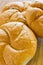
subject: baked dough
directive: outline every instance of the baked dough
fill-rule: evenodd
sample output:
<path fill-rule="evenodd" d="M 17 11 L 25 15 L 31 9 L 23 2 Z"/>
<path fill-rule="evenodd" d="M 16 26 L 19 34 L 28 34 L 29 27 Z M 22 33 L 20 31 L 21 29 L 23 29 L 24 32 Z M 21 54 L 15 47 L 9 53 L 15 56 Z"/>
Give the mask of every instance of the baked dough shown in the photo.
<path fill-rule="evenodd" d="M 13 21 L 16 22 L 14 21 L 18 22 L 16 21 L 22 22 L 29 26 L 35 33 L 37 35 L 41 37 L 43 37 L 43 3 L 37 1 L 33 2 L 29 2 L 25 1 L 27 2 L 12 2 L 7 4 L 3 7 L 1 12 L 0 15 L 0 25 L 1 25 L 10 21 L 11 22 Z"/>
<path fill-rule="evenodd" d="M 0 62 L 1 61 L 0 65 L 26 65 L 33 57 L 34 56 L 37 48 L 37 40 L 33 32 L 27 26 L 20 22 L 9 22 L 9 23 L 7 23 L 0 26 L 0 56 L 1 56 Z M 2 60 L 1 60 L 2 59 Z"/>
<path fill-rule="evenodd" d="M 31 3 L 29 7 L 28 7 L 26 11 L 23 12 L 24 17 L 26 18 L 26 22 L 27 24 L 35 33 L 36 34 L 41 37 L 43 37 L 43 3 L 39 2 L 36 1 L 36 2 Z"/>
<path fill-rule="evenodd" d="M 23 11 L 27 9 L 28 5 L 30 5 L 30 3 L 26 2 L 13 2 L 6 4 L 2 9 L 2 10 L 0 14 L 0 25 L 1 25 L 10 21 L 10 22 L 14 21 L 18 22 L 17 21 L 25 23 L 26 20 L 25 19 L 23 15 L 22 14 Z"/>

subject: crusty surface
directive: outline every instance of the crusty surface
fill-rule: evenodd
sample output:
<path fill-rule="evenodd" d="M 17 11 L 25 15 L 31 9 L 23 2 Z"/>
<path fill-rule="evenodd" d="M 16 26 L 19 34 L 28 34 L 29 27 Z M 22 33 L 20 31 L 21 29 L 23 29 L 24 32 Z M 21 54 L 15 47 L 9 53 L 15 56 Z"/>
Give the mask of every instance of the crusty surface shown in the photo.
<path fill-rule="evenodd" d="M 1 57 L 0 61 L 0 65 L 26 65 L 32 58 L 35 54 L 37 46 L 37 40 L 35 36 L 31 30 L 25 25 L 23 23 L 17 22 L 10 22 L 5 24 L 4 24 L 0 26 L 0 59 Z M 1 34 L 1 32 L 2 32 L 2 33 Z"/>
<path fill-rule="evenodd" d="M 25 19 L 23 15 L 22 14 L 23 11 L 27 9 L 27 8 L 30 3 L 26 2 L 12 2 L 7 4 L 3 7 L 3 8 L 0 15 L 0 25 L 1 25 L 10 21 L 10 22 L 14 21 L 18 22 L 17 21 L 25 23 L 26 20 Z"/>
<path fill-rule="evenodd" d="M 37 46 L 37 40 L 35 36 L 31 30 L 28 28 L 31 28 L 36 34 L 37 35 L 41 37 L 43 37 L 43 3 L 39 2 L 35 2 L 31 3 L 27 2 L 14 2 L 10 3 L 7 3 L 9 4 L 5 5 L 0 14 L 0 65 L 25 65 L 32 59 L 35 54 Z M 21 22 L 23 23 L 20 23 Z"/>
<path fill-rule="evenodd" d="M 26 18 L 26 22 L 29 27 L 39 36 L 43 38 L 43 3 L 39 2 L 36 1 L 36 2 L 31 3 L 30 5 L 25 12 L 23 12 L 24 17 Z"/>
<path fill-rule="evenodd" d="M 11 22 L 13 21 L 16 22 L 14 21 L 18 22 L 16 21 L 22 22 L 29 26 L 35 33 L 37 35 L 41 37 L 43 37 L 43 3 L 41 2 L 36 1 L 34 2 L 12 2 L 7 4 L 3 7 L 1 12 L 0 15 L 0 25 L 1 25 L 10 21 Z"/>

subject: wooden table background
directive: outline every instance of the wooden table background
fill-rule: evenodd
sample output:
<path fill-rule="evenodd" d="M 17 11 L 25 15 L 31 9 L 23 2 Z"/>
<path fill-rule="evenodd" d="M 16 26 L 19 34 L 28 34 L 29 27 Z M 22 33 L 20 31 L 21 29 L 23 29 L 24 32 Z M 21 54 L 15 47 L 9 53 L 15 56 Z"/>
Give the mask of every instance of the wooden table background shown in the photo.
<path fill-rule="evenodd" d="M 43 65 L 43 39 L 40 38 L 38 38 L 37 50 L 35 55 L 33 58 L 27 65 Z M 23 1 L 23 0 L 0 0 L 0 11 L 2 9 L 3 5 L 5 5 L 6 3 L 8 3 L 8 2 L 12 2 L 12 1 Z M 27 0 L 28 1 L 28 0 Z M 32 0 L 33 1 L 33 0 Z M 41 0 L 40 0 L 41 1 Z M 43 0 L 42 0 L 43 1 Z"/>

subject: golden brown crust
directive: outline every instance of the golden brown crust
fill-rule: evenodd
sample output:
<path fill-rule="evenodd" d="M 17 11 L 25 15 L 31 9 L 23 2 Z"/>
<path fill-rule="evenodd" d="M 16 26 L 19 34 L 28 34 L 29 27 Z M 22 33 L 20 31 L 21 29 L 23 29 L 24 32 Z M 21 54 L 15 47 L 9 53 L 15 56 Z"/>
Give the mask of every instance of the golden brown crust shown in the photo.
<path fill-rule="evenodd" d="M 25 12 L 23 12 L 23 14 L 26 19 L 26 21 L 28 25 L 38 36 L 43 37 L 43 3 L 37 2 L 32 3 L 30 6 L 29 6 Z"/>
<path fill-rule="evenodd" d="M 30 3 L 26 2 L 12 2 L 14 3 L 10 3 L 6 5 L 5 6 L 2 10 L 1 14 L 0 15 L 0 59 L 1 57 L 0 64 L 3 65 L 25 65 L 32 59 L 35 54 L 37 46 L 37 40 L 35 36 L 31 30 L 30 31 L 29 27 L 34 31 L 38 36 L 43 37 L 43 3 L 37 2 Z M 23 24 L 24 23 L 28 25 L 29 26 L 28 28 L 27 26 Z M 19 23 L 22 22 L 23 22 L 23 23 Z"/>
<path fill-rule="evenodd" d="M 1 25 L 10 21 L 11 23 L 12 21 L 16 22 L 14 21 L 18 22 L 16 21 L 22 22 L 28 25 L 38 36 L 43 37 L 43 3 L 37 1 L 33 2 L 29 3 L 31 2 L 16 2 L 8 3 L 7 6 L 6 4 L 2 10 L 2 12 L 0 14 L 0 25 Z M 31 24 L 31 25 L 30 26 L 30 24 Z"/>
<path fill-rule="evenodd" d="M 25 23 L 26 20 L 25 19 L 22 14 L 22 13 L 15 9 L 10 9 L 0 14 L 0 25 L 1 25 L 10 21 L 10 22 L 14 21 L 18 22 L 17 21 Z"/>
<path fill-rule="evenodd" d="M 2 10 L 0 14 L 0 25 L 1 25 L 8 22 L 9 21 L 17 21 L 25 23 L 26 20 L 25 19 L 23 15 L 22 16 L 22 12 L 28 8 L 28 4 L 29 5 L 31 4 L 27 2 L 13 2 L 6 4 Z"/>
<path fill-rule="evenodd" d="M 23 2 L 12 2 L 7 4 L 3 7 L 2 12 L 3 12 L 9 9 L 16 9 L 22 12 L 23 11 L 26 9 L 27 9 L 28 5 L 30 5 L 30 2 L 25 1 Z"/>
<path fill-rule="evenodd" d="M 5 61 L 5 62 L 7 65 L 26 65 L 32 58 L 35 55 L 36 49 L 37 48 L 37 40 L 34 34 L 33 33 L 26 25 L 23 24 L 23 23 L 20 23 L 20 22 L 9 22 L 9 23 L 4 24 L 0 26 L 0 28 L 1 30 L 4 30 L 2 31 L 2 35 L 1 36 L 5 36 L 3 38 L 5 37 L 6 39 L 4 39 L 4 41 L 3 40 L 0 40 L 6 44 L 3 45 L 3 43 L 1 43 L 2 44 L 2 46 L 5 46 L 3 47 L 5 49 L 1 50 L 2 49 L 1 45 L 0 45 L 1 48 L 0 51 L 1 53 L 3 53 L 3 55 L 1 55 L 3 57 L 4 60 L 3 61 Z M 5 34 L 3 34 L 3 31 Z M 0 38 L 1 39 L 1 37 Z M 6 40 L 7 39 L 7 40 Z"/>
<path fill-rule="evenodd" d="M 36 1 L 30 4 L 32 7 L 36 7 L 42 9 L 43 11 L 43 2 Z"/>

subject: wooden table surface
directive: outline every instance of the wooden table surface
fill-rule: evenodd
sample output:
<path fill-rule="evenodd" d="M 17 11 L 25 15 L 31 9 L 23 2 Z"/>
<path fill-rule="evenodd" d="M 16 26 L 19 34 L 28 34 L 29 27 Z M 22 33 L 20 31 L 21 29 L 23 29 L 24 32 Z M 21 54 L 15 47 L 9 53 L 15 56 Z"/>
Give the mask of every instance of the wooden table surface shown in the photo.
<path fill-rule="evenodd" d="M 33 58 L 27 65 L 43 65 L 43 39 L 41 39 L 39 38 L 38 43 L 37 43 L 37 50 L 35 55 Z M 0 11 L 4 4 L 5 5 L 6 3 L 8 3 L 8 2 L 12 2 L 12 1 L 21 1 L 21 0 L 0 0 Z M 23 0 L 22 0 L 23 1 Z"/>

